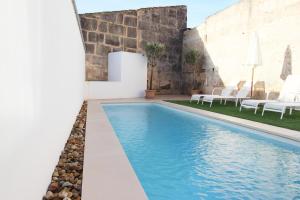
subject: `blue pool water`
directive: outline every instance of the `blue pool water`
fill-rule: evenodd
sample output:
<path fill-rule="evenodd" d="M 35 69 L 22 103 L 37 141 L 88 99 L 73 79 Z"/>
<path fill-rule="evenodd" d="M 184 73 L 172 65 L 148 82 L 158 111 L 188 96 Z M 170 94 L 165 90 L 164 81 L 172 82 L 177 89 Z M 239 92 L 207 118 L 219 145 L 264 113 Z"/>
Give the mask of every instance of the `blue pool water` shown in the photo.
<path fill-rule="evenodd" d="M 262 133 L 181 111 L 155 104 L 121 104 L 113 105 L 103 105 L 103 107 L 144 189 L 150 200 L 177 200 L 212 199 L 300 199 L 300 147 L 298 143 L 273 137 Z"/>

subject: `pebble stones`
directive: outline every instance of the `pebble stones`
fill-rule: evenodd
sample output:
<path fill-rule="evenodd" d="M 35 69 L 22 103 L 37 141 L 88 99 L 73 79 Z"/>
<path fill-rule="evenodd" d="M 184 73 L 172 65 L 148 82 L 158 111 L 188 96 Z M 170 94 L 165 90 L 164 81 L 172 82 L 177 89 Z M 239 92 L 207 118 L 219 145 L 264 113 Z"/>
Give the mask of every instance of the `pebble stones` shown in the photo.
<path fill-rule="evenodd" d="M 43 200 L 81 200 L 82 173 L 83 169 L 84 146 L 85 140 L 85 129 L 87 108 L 87 104 L 85 101 L 82 107 L 73 126 L 70 136 L 60 157 L 59 161 L 52 175 L 52 179 L 49 185 L 46 193 L 43 198 Z"/>

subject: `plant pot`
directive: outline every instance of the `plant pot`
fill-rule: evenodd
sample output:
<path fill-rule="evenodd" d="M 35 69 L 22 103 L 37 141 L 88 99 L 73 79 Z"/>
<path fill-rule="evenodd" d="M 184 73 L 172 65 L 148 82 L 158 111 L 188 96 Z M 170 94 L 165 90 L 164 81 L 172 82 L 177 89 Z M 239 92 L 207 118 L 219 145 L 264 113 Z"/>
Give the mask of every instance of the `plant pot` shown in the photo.
<path fill-rule="evenodd" d="M 156 94 L 156 90 L 145 90 L 145 98 L 148 99 L 153 99 L 154 98 Z"/>
<path fill-rule="evenodd" d="M 190 95 L 199 94 L 200 90 L 196 89 L 192 89 L 190 92 Z"/>

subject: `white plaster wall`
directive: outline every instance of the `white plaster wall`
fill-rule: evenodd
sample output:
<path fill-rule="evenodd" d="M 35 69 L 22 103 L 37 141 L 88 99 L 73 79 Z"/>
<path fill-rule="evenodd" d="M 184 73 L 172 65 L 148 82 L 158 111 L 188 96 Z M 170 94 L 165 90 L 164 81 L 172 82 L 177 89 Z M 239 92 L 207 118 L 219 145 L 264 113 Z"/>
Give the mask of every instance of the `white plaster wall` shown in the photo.
<path fill-rule="evenodd" d="M 86 81 L 85 88 L 85 99 L 104 99 L 127 98 L 144 97 L 144 92 L 147 86 L 147 61 L 146 57 L 141 54 L 136 53 L 124 52 L 115 52 L 109 54 L 108 59 L 108 73 L 109 81 Z"/>
<path fill-rule="evenodd" d="M 121 81 L 122 79 L 122 68 L 126 67 L 124 66 L 122 66 L 123 59 L 122 57 L 122 53 L 117 52 L 115 53 L 109 53 L 108 56 L 108 81 Z M 125 53 L 124 51 L 123 53 Z"/>
<path fill-rule="evenodd" d="M 300 74 L 300 11 L 300 0 L 241 0 L 240 2 L 207 18 L 205 22 L 198 27 L 185 33 L 185 46 L 193 46 L 193 40 L 197 40 L 202 39 L 204 46 L 214 65 L 217 66 L 219 75 L 225 84 L 230 83 L 233 78 L 237 78 L 241 80 L 247 80 L 251 79 L 251 68 L 244 66 L 248 49 L 249 39 L 252 33 L 256 31 L 259 37 L 263 65 L 256 68 L 254 82 L 259 81 L 265 81 L 267 91 L 278 91 L 281 89 L 283 82 L 280 78 L 281 71 L 283 66 L 284 56 L 287 47 L 289 44 L 292 52 L 292 58 L 293 74 Z"/>
<path fill-rule="evenodd" d="M 49 1 L 29 0 L 11 0 L 0 2 L 0 11 L 1 15 L 0 22 L 1 29 L 0 36 L 0 138 L 0 189 L 1 199 L 18 200 L 23 199 L 40 200 L 45 193 L 55 166 L 78 113 L 83 101 L 84 73 L 84 64 L 85 60 L 84 49 L 79 29 L 71 0 L 53 0 Z"/>

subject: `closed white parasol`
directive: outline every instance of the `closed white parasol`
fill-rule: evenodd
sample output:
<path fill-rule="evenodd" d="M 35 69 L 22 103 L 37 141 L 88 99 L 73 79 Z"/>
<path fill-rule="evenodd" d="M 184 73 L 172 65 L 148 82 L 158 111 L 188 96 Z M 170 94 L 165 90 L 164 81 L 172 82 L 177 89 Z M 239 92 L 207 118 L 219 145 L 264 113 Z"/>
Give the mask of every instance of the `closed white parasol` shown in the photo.
<path fill-rule="evenodd" d="M 251 87 L 251 96 L 252 98 L 253 91 L 253 87 L 254 71 L 256 67 L 262 65 L 262 59 L 261 54 L 259 40 L 258 35 L 255 31 L 251 36 L 249 42 L 249 44 L 247 58 L 245 65 L 248 66 L 252 67 Z"/>

